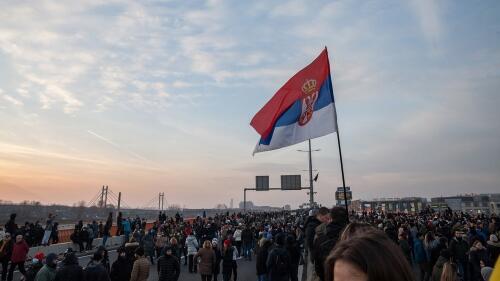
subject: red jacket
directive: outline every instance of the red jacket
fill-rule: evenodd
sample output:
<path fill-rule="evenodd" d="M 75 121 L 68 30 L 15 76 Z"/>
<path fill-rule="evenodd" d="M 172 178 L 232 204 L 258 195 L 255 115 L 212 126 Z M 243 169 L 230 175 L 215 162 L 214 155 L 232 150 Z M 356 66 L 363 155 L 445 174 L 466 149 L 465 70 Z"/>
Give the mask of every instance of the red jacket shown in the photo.
<path fill-rule="evenodd" d="M 18 243 L 14 243 L 13 249 L 12 252 L 11 260 L 13 263 L 24 262 L 29 251 L 29 247 L 25 240 L 22 240 L 22 241 Z"/>

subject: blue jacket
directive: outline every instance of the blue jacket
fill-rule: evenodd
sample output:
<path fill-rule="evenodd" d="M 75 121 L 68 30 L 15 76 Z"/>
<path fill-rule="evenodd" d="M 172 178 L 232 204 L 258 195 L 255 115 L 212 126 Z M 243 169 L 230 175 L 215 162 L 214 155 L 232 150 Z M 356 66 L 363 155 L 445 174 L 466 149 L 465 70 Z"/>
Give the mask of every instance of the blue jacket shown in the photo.
<path fill-rule="evenodd" d="M 122 225 L 124 233 L 130 233 L 131 231 L 131 226 L 129 221 L 125 219 L 122 221 Z"/>
<path fill-rule="evenodd" d="M 423 244 L 422 240 L 418 239 L 418 238 L 414 240 L 414 258 L 416 263 L 422 263 L 427 261 L 427 255 L 423 245 Z"/>

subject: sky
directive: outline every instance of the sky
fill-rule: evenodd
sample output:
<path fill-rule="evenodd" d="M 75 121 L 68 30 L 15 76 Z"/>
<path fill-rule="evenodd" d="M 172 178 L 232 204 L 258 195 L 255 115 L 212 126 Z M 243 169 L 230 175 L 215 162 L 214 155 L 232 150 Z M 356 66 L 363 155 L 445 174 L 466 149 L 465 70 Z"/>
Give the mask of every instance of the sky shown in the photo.
<path fill-rule="evenodd" d="M 243 198 L 243 188 L 254 188 L 256 175 L 269 175 L 271 187 L 278 187 L 281 174 L 301 174 L 305 187 L 308 182 L 308 157 L 296 150 L 308 148 L 305 143 L 279 150 L 251 155 L 259 136 L 249 124 L 252 117 L 292 75 L 309 63 L 327 46 L 329 51 L 346 179 L 355 199 L 414 196 L 426 197 L 474 193 L 500 192 L 500 1 L 441 1 L 421 0 L 399 1 L 98 1 L 0 1 L 0 200 L 32 200 L 50 203 L 73 204 L 81 200 L 89 202 L 105 184 L 115 193 L 122 192 L 123 206 L 152 207 L 159 192 L 164 192 L 167 203 L 194 208 L 210 208 L 234 199 L 235 207 Z M 319 173 L 316 198 L 319 203 L 329 206 L 334 205 L 334 190 L 342 185 L 336 134 L 313 140 L 313 166 Z M 248 192 L 248 199 L 259 205 L 296 206 L 308 200 L 306 191 Z"/>

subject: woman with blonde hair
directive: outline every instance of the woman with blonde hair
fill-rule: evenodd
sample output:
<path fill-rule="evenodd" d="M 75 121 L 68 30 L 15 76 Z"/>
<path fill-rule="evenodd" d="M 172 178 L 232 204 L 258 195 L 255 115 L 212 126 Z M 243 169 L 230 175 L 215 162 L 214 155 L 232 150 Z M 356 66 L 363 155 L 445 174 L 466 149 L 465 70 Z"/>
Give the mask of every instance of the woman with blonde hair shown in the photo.
<path fill-rule="evenodd" d="M 205 240 L 201 249 L 195 254 L 194 259 L 196 263 L 199 259 L 198 266 L 198 271 L 201 275 L 201 281 L 211 281 L 216 261 L 216 257 L 215 252 L 212 248 L 212 244 L 209 240 Z"/>
<path fill-rule="evenodd" d="M 443 267 L 442 273 L 440 277 L 440 281 L 457 281 L 458 279 L 457 271 L 457 267 L 455 263 L 451 262 L 446 262 Z"/>

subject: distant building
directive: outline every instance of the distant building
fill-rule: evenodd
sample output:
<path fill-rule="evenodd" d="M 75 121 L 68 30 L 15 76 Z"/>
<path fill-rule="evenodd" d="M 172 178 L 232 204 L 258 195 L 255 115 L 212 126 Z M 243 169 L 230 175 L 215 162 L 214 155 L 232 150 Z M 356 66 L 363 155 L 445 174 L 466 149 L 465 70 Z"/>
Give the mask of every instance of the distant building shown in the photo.
<path fill-rule="evenodd" d="M 424 209 L 427 205 L 427 199 L 419 197 L 407 197 L 405 198 L 385 198 L 375 199 L 368 201 L 360 200 L 356 200 L 352 201 L 351 209 L 358 212 L 364 211 L 368 212 L 372 211 L 387 212 L 394 212 L 417 213 Z"/>
<path fill-rule="evenodd" d="M 343 187 L 337 187 L 337 191 L 335 192 L 336 206 L 345 206 L 344 191 Z M 351 204 L 352 196 L 352 192 L 350 188 L 351 187 L 346 187 L 346 191 L 345 193 L 347 198 L 347 202 L 348 206 Z"/>
<path fill-rule="evenodd" d="M 478 213 L 490 214 L 492 213 L 499 214 L 500 206 L 500 193 L 495 194 L 470 194 L 454 196 L 441 197 L 437 197 L 431 198 L 431 202 L 430 205 L 433 209 L 437 210 L 449 208 L 454 211 L 459 211 L 469 213 L 480 214 Z"/>

